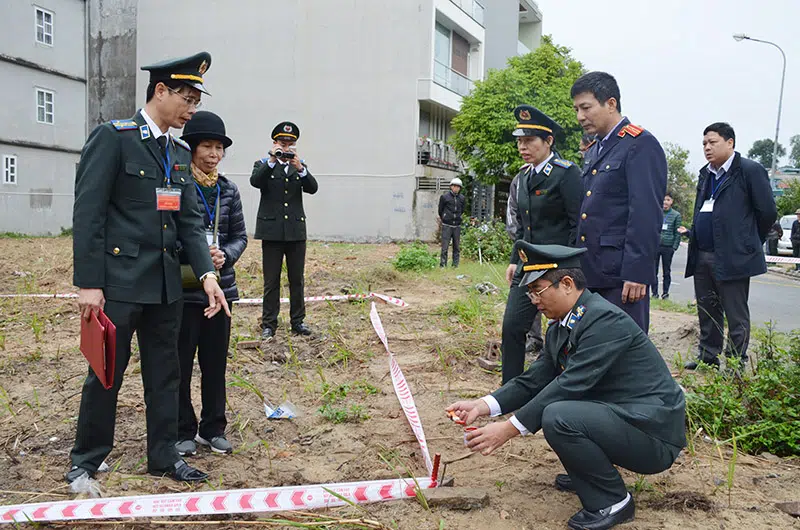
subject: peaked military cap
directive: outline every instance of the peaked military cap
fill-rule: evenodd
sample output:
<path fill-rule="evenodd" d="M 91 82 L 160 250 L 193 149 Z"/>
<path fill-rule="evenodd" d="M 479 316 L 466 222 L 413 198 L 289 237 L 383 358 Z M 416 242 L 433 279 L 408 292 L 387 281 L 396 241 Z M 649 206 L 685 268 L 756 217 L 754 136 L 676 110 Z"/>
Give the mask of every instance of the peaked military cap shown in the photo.
<path fill-rule="evenodd" d="M 519 286 L 524 287 L 538 279 L 549 270 L 563 268 L 581 268 L 581 262 L 580 255 L 586 252 L 586 248 L 576 248 L 559 245 L 535 245 L 522 240 L 515 241 L 514 250 L 521 259 L 524 274 Z"/>
<path fill-rule="evenodd" d="M 171 59 L 167 59 L 148 66 L 142 66 L 141 70 L 150 72 L 150 82 L 153 83 L 174 80 L 180 81 L 189 86 L 197 89 L 206 94 L 210 95 L 203 85 L 203 76 L 211 65 L 211 55 L 207 52 L 201 52 L 188 57 Z"/>
<path fill-rule="evenodd" d="M 286 140 L 295 141 L 299 139 L 300 133 L 299 129 L 293 122 L 284 121 L 275 126 L 272 132 L 272 140 Z"/>
<path fill-rule="evenodd" d="M 561 128 L 557 123 L 542 112 L 534 107 L 529 105 L 521 105 L 514 109 L 514 115 L 517 121 L 517 125 L 512 134 L 514 137 L 529 136 L 555 136 L 561 132 Z"/>

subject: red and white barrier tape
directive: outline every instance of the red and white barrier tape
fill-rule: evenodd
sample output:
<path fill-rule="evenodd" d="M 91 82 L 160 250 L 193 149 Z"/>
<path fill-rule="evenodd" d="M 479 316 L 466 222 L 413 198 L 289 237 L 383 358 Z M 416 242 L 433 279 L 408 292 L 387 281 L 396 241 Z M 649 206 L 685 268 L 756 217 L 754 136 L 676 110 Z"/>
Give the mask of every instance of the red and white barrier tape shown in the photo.
<path fill-rule="evenodd" d="M 251 489 L 89 499 L 4 506 L 0 506 L 0 524 L 53 521 L 82 520 L 100 520 L 114 518 L 176 517 L 181 516 L 247 513 L 256 513 L 316 509 L 346 505 L 346 502 L 329 493 L 327 489 L 354 503 L 366 503 L 411 498 L 415 497 L 417 485 L 420 489 L 437 487 L 434 479 L 427 478 L 402 479 Z"/>
<path fill-rule="evenodd" d="M 800 263 L 800 258 L 791 257 L 777 256 L 766 255 L 765 258 L 768 263 L 793 263 L 795 264 Z"/>
<path fill-rule="evenodd" d="M 411 498 L 416 496 L 416 489 L 435 488 L 438 484 L 439 454 L 432 462 L 414 400 L 405 378 L 388 346 L 388 342 L 374 302 L 372 302 L 370 316 L 374 329 L 387 350 L 394 389 L 419 444 L 430 476 L 422 478 L 369 481 L 281 487 L 122 497 L 92 499 L 0 506 L 0 524 L 76 520 L 100 520 L 116 518 L 175 517 L 181 516 L 273 512 L 302 509 L 306 510 L 342 506 L 349 503 L 331 494 L 327 489 L 354 503 L 366 503 Z M 391 298 L 370 293 L 378 299 Z M 42 297 L 54 297 L 51 295 L 38 295 Z"/>
<path fill-rule="evenodd" d="M 377 293 L 370 292 L 366 294 L 355 294 L 337 295 L 304 297 L 305 302 L 336 301 L 356 299 L 366 299 L 377 298 L 388 304 L 394 305 L 400 307 L 408 307 L 407 303 L 401 299 Z M 263 298 L 250 298 L 239 300 L 233 303 L 240 305 L 258 305 L 263 303 Z M 280 298 L 280 303 L 289 303 L 290 298 Z"/>
<path fill-rule="evenodd" d="M 304 297 L 305 302 L 332 301 L 337 301 L 355 299 L 365 299 L 376 298 L 381 300 L 388 304 L 394 305 L 398 307 L 408 307 L 407 303 L 401 299 L 377 293 L 370 293 L 366 294 L 354 294 Z M 74 293 L 67 293 L 63 294 L 0 294 L 0 298 L 45 298 L 68 299 L 73 299 L 79 296 Z M 264 303 L 262 298 L 247 298 L 233 302 L 238 305 L 256 305 Z M 289 303 L 289 298 L 280 298 L 280 303 Z"/>
<path fill-rule="evenodd" d="M 431 476 L 435 476 L 435 472 L 428 448 L 420 417 L 417 410 L 413 396 L 405 378 L 394 356 L 389 349 L 387 338 L 374 301 L 371 308 L 370 317 L 373 327 L 384 346 L 389 357 L 390 371 L 394 389 L 413 432 L 420 446 L 427 469 Z"/>

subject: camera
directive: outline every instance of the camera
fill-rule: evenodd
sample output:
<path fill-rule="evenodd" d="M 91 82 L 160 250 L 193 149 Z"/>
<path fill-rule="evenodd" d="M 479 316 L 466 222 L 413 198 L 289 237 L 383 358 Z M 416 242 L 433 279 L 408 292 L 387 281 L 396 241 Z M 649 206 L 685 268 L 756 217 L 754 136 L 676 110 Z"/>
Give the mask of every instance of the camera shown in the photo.
<path fill-rule="evenodd" d="M 292 152 L 286 151 L 285 153 L 282 149 L 278 148 L 271 154 L 277 158 L 289 159 L 293 159 L 296 155 Z"/>

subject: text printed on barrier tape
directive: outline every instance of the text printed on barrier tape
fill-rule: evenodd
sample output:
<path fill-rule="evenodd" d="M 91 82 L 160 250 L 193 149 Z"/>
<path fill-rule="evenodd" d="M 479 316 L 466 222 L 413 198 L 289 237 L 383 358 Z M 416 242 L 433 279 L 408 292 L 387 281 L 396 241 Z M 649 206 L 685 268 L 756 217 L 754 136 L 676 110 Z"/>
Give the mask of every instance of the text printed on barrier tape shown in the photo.
<path fill-rule="evenodd" d="M 391 377 L 396 394 L 400 402 L 407 419 L 418 442 L 429 474 L 433 475 L 433 463 L 430 456 L 420 418 L 412 395 L 405 378 L 394 356 L 389 349 L 386 334 L 383 327 L 374 302 L 371 307 L 370 318 L 373 326 L 378 336 L 385 347 L 387 353 L 389 358 Z"/>
<path fill-rule="evenodd" d="M 116 518 L 174 517 L 179 516 L 270 512 L 316 509 L 343 506 L 348 503 L 329 493 L 327 489 L 354 503 L 366 503 L 411 498 L 415 497 L 417 485 L 422 489 L 436 487 L 436 482 L 429 477 L 413 479 L 402 479 L 251 489 L 89 499 L 4 506 L 0 506 L 0 524 L 51 521 L 84 520 L 98 520 Z"/>

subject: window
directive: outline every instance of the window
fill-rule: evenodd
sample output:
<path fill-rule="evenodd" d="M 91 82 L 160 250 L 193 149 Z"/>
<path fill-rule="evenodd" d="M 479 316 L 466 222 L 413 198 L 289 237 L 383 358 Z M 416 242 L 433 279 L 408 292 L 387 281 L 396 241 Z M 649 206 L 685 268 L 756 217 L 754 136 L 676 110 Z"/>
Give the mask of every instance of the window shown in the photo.
<path fill-rule="evenodd" d="M 36 37 L 36 42 L 51 46 L 53 45 L 53 13 L 38 7 L 35 7 Z"/>
<path fill-rule="evenodd" d="M 3 184 L 17 184 L 17 157 L 12 155 L 3 155 Z"/>
<path fill-rule="evenodd" d="M 54 93 L 48 90 L 36 88 L 37 120 L 39 123 L 52 124 L 54 123 Z"/>

